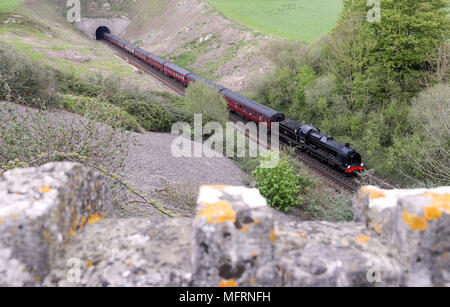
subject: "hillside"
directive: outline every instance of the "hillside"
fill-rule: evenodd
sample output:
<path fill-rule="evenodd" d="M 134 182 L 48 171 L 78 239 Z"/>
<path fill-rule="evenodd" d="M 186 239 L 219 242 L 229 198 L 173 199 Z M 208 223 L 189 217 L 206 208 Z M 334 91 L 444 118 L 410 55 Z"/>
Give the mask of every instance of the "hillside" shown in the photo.
<path fill-rule="evenodd" d="M 332 29 L 335 25 L 342 8 L 342 0 L 283 0 L 271 1 L 249 0 L 210 0 L 210 2 L 226 16 L 238 22 L 251 28 L 262 32 L 262 33 L 290 39 L 302 40 L 311 42 Z"/>
<path fill-rule="evenodd" d="M 10 1 L 8 7 L 0 8 L 0 41 L 8 44 L 32 58 L 43 62 L 57 69 L 83 76 L 92 77 L 99 75 L 119 77 L 139 87 L 157 90 L 166 90 L 161 84 L 147 76 L 138 74 L 133 67 L 125 63 L 105 47 L 89 39 L 75 30 L 72 25 L 65 21 L 63 8 L 49 1 L 36 1 L 28 0 L 21 4 L 17 1 Z"/>

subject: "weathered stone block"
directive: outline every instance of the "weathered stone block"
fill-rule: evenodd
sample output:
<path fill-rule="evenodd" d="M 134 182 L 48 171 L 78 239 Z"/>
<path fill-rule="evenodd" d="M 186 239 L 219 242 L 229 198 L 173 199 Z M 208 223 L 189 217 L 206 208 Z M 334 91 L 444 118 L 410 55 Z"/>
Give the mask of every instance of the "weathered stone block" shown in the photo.
<path fill-rule="evenodd" d="M 155 217 L 151 219 L 130 218 L 114 219 L 106 219 L 92 225 L 88 225 L 85 230 L 76 237 L 66 249 L 64 257 L 62 257 L 53 265 L 53 269 L 45 280 L 43 285 L 52 286 L 177 286 L 189 286 L 191 279 L 191 252 L 193 236 L 192 220 L 184 218 L 161 218 Z M 72 265 L 69 269 L 68 264 Z"/>
<path fill-rule="evenodd" d="M 302 222 L 289 225 L 278 225 L 274 235 L 276 251 L 275 255 L 276 261 L 277 277 L 276 286 L 397 286 L 402 285 L 402 267 L 389 247 L 385 245 L 361 224 L 356 223 Z"/>
<path fill-rule="evenodd" d="M 77 163 L 50 163 L 38 168 L 16 169 L 6 172 L 0 182 L 0 285 L 4 286 L 13 285 L 17 286 L 39 284 L 49 271 L 51 265 L 62 253 L 64 248 L 78 233 L 86 224 L 90 224 L 109 216 L 113 216 L 113 210 L 108 182 L 102 175 Z"/>
<path fill-rule="evenodd" d="M 443 187 L 434 189 L 398 190 L 384 190 L 371 186 L 365 186 L 355 197 L 353 208 L 356 219 L 365 223 L 367 227 L 375 231 L 397 254 L 405 269 L 406 285 L 415 286 L 450 286 L 450 196 L 450 187 Z"/>
<path fill-rule="evenodd" d="M 202 186 L 198 202 L 197 217 L 194 223 L 195 231 L 193 257 L 193 286 L 273 286 L 274 274 L 274 265 L 273 222 L 271 213 L 265 201 L 256 189 L 248 189 L 243 187 L 221 186 Z"/>

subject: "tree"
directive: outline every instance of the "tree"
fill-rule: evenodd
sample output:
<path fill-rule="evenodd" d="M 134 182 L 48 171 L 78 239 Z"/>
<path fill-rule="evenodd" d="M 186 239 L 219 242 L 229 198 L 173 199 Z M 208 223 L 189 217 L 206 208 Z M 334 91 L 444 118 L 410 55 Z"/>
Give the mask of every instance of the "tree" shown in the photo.
<path fill-rule="evenodd" d="M 397 138 L 393 152 L 393 166 L 408 177 L 427 185 L 450 185 L 450 85 L 446 85 L 440 84 L 421 93 L 417 98 L 413 100 L 410 118 L 411 125 L 414 127 L 414 134 L 406 138 Z"/>
<path fill-rule="evenodd" d="M 387 70 L 398 71 L 418 70 L 423 69 L 428 57 L 436 48 L 436 44 L 448 38 L 449 31 L 448 0 L 380 0 L 381 18 L 380 22 L 370 22 L 366 17 L 369 8 L 366 0 L 345 0 L 344 5 L 344 12 L 341 18 L 340 24 L 344 23 L 345 19 L 352 15 L 358 16 L 358 22 L 366 31 L 365 36 L 368 48 L 366 54 L 370 65 L 381 63 Z"/>
<path fill-rule="evenodd" d="M 224 126 L 228 118 L 227 104 L 226 101 L 218 91 L 206 83 L 204 82 L 194 82 L 185 90 L 185 106 L 188 113 L 192 118 L 196 114 L 202 114 L 203 125 L 204 123 L 213 121 L 218 122 Z"/>
<path fill-rule="evenodd" d="M 300 195 L 300 180 L 299 176 L 295 174 L 293 168 L 288 163 L 287 158 L 283 157 L 278 161 L 276 166 L 272 168 L 267 168 L 259 167 L 252 173 L 257 181 L 255 187 L 259 189 L 261 195 L 265 197 L 269 205 L 276 208 L 277 210 L 288 211 L 294 206 L 298 206 L 302 204 L 302 199 Z M 266 159 L 270 160 L 270 156 L 263 158 L 260 159 Z"/>
<path fill-rule="evenodd" d="M 420 81 L 422 77 L 421 72 L 432 67 L 431 58 L 436 58 L 437 46 L 448 38 L 449 31 L 448 0 L 380 0 L 381 18 L 379 22 L 370 22 L 366 15 L 371 8 L 367 6 L 367 0 L 345 0 L 343 12 L 333 33 L 333 37 L 328 54 L 330 58 L 331 68 L 337 79 L 337 85 L 341 94 L 345 96 L 354 110 L 364 109 L 368 107 L 383 107 L 385 102 L 393 98 L 408 99 L 412 97 L 423 88 Z"/>

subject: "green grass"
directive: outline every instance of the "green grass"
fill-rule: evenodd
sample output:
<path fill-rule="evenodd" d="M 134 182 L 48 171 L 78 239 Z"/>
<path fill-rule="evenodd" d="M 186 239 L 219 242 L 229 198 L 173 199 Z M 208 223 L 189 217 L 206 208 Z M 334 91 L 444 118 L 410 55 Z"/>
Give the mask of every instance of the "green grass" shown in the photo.
<path fill-rule="evenodd" d="M 230 19 L 263 33 L 285 38 L 303 40 L 310 42 L 332 29 L 335 25 L 342 7 L 342 0 L 209 0 L 214 6 Z"/>
<path fill-rule="evenodd" d="M 0 3 L 0 13 L 12 12 L 13 11 L 21 4 L 22 4 L 22 0 L 1 0 Z"/>

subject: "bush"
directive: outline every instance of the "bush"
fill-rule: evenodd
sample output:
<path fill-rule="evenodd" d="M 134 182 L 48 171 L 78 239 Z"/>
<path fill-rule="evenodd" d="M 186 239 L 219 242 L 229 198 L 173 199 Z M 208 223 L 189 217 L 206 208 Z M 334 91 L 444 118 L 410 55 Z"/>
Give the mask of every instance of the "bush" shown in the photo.
<path fill-rule="evenodd" d="M 446 85 L 438 85 L 423 92 L 415 99 L 412 102 L 411 111 L 409 119 L 413 131 L 412 135 L 396 137 L 391 152 L 390 166 L 396 171 L 400 172 L 417 184 L 423 186 L 446 185 L 450 185 L 450 93 L 450 87 L 447 83 Z"/>
<path fill-rule="evenodd" d="M 204 82 L 195 82 L 189 86 L 186 90 L 184 99 L 186 111 L 192 122 L 195 114 L 202 114 L 203 124 L 210 122 L 217 122 L 221 124 L 225 127 L 225 124 L 228 118 L 227 103 L 223 96 L 215 89 Z"/>
<path fill-rule="evenodd" d="M 287 158 L 281 158 L 277 165 L 272 168 L 264 168 L 260 166 L 255 170 L 253 174 L 257 182 L 255 187 L 259 189 L 261 195 L 265 197 L 269 205 L 276 208 L 277 210 L 288 211 L 294 206 L 300 206 L 302 202 L 302 199 L 300 195 L 300 180 L 299 176 L 295 174 L 293 168 L 288 163 Z M 262 162 L 265 159 L 270 159 L 270 156 L 265 158 L 261 158 Z"/>
<path fill-rule="evenodd" d="M 353 221 L 352 202 L 352 196 L 345 193 L 337 193 L 336 191 L 328 189 L 314 189 L 308 195 L 304 197 L 304 205 L 306 214 L 315 220 L 335 222 Z"/>
<path fill-rule="evenodd" d="M 114 128 L 127 130 L 142 133 L 145 131 L 139 124 L 135 118 L 125 111 L 118 107 L 105 102 L 99 101 L 93 98 L 66 95 L 62 101 L 62 105 L 65 109 L 75 113 L 77 113 L 97 122 L 106 124 Z"/>
<path fill-rule="evenodd" d="M 112 109 L 114 105 L 116 109 L 114 112 L 119 113 L 121 118 L 126 119 L 126 125 L 130 127 L 134 130 L 140 130 L 128 118 L 127 114 L 131 115 L 136 121 L 138 125 L 148 131 L 161 132 L 165 132 L 170 131 L 172 123 L 179 121 L 187 121 L 191 116 L 187 114 L 183 104 L 179 99 L 169 94 L 153 92 L 140 89 L 124 83 L 119 79 L 115 78 L 105 78 L 98 76 L 87 81 L 70 74 L 59 72 L 57 73 L 60 91 L 67 95 L 87 97 L 103 103 L 103 106 L 107 108 L 109 104 Z M 81 113 L 72 108 L 71 111 Z M 75 103 L 74 107 L 79 107 Z"/>
<path fill-rule="evenodd" d="M 27 162 L 37 159 L 41 154 L 50 155 L 56 152 L 61 153 L 73 153 L 87 157 L 87 162 L 99 166 L 101 165 L 109 170 L 114 171 L 122 166 L 123 161 L 128 149 L 128 134 L 119 131 L 100 124 L 90 119 L 91 111 L 86 111 L 87 118 L 77 116 L 58 113 L 47 113 L 7 103 L 1 103 L 0 114 L 0 165 L 4 165 L 11 161 L 18 160 Z"/>
<path fill-rule="evenodd" d="M 0 99 L 12 101 L 32 106 L 36 106 L 42 108 L 51 107 L 57 102 L 55 98 L 55 80 L 53 72 L 48 68 L 34 61 L 23 55 L 16 52 L 11 48 L 4 44 L 0 44 Z"/>

